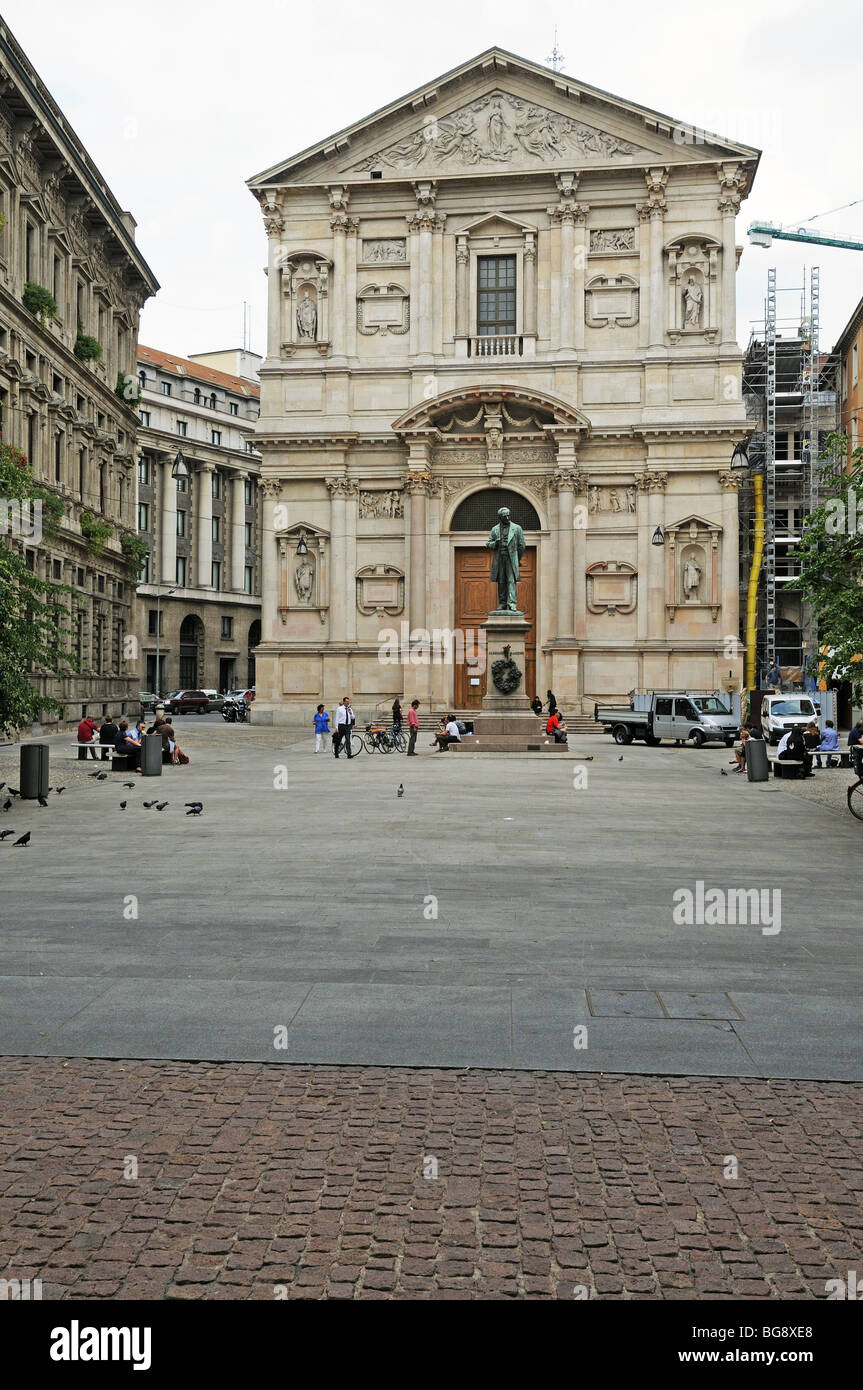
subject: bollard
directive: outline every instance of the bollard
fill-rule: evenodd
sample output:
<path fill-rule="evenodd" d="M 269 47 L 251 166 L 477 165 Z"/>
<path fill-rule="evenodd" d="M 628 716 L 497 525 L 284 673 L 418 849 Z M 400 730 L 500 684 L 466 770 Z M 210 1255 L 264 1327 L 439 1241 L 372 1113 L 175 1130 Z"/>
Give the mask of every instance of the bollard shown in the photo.
<path fill-rule="evenodd" d="M 769 780 L 769 762 L 766 742 L 762 739 L 756 739 L 751 737 L 746 741 L 745 754 L 745 761 L 747 777 L 750 782 L 761 782 Z"/>
<path fill-rule="evenodd" d="M 20 787 L 21 799 L 36 799 L 40 797 L 47 797 L 49 782 L 49 746 L 45 744 L 27 744 L 20 747 Z"/>

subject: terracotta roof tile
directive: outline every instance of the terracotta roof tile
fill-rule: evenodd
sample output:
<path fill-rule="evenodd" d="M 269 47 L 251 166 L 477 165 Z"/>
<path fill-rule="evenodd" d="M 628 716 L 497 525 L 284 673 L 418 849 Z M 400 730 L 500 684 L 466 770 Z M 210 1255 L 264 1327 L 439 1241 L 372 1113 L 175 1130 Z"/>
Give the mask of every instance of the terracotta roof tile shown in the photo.
<path fill-rule="evenodd" d="M 260 400 L 260 387 L 255 383 L 240 377 L 214 369 L 197 362 L 139 344 L 138 349 L 138 361 L 209 385 L 213 385 L 256 400 Z"/>

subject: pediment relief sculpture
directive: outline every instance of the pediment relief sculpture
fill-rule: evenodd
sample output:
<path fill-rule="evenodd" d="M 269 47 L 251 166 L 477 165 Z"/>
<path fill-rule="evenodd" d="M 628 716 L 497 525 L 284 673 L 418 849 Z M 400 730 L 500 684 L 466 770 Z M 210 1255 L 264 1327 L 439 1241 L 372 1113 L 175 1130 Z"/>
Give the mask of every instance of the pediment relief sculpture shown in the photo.
<path fill-rule="evenodd" d="M 639 153 L 638 147 L 611 134 L 505 92 L 495 91 L 442 118 L 429 117 L 418 130 L 362 160 L 355 168 L 359 173 L 380 168 L 407 170 L 433 166 L 479 168 L 573 159 L 631 159 Z"/>

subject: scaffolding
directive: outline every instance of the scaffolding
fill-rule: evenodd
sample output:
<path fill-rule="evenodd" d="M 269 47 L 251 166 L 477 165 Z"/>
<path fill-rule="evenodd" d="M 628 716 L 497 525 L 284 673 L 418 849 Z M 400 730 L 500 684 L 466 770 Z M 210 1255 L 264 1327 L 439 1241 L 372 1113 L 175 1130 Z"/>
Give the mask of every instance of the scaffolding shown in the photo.
<path fill-rule="evenodd" d="M 818 457 L 827 431 L 836 427 L 836 358 L 819 352 L 820 284 L 819 267 L 812 267 L 800 286 L 778 287 L 775 267 L 768 271 L 763 323 L 752 334 L 744 361 L 744 396 L 748 415 L 755 426 L 749 450 L 752 469 L 763 474 L 766 509 L 762 577 L 757 627 L 757 663 L 764 669 L 774 665 L 805 669 L 806 661 L 816 653 L 817 635 L 813 613 L 798 599 L 793 621 L 789 616 L 791 595 L 782 593 L 799 572 L 793 549 L 801 537 L 805 519 L 820 502 Z M 747 576 L 753 548 L 752 506 L 742 516 L 746 528 L 741 538 L 741 559 Z M 797 313 L 781 314 L 779 295 L 799 295 Z"/>

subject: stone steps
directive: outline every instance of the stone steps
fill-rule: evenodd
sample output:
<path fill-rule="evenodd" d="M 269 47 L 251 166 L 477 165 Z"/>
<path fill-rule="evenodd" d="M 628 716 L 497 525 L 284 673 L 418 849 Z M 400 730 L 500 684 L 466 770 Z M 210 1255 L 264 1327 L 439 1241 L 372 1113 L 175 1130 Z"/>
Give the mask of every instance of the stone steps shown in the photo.
<path fill-rule="evenodd" d="M 569 751 L 566 744 L 556 743 L 551 739 L 546 740 L 545 735 L 535 738 L 531 736 L 498 734 L 465 735 L 459 744 L 450 744 L 446 752 L 528 752 L 565 754 Z"/>

